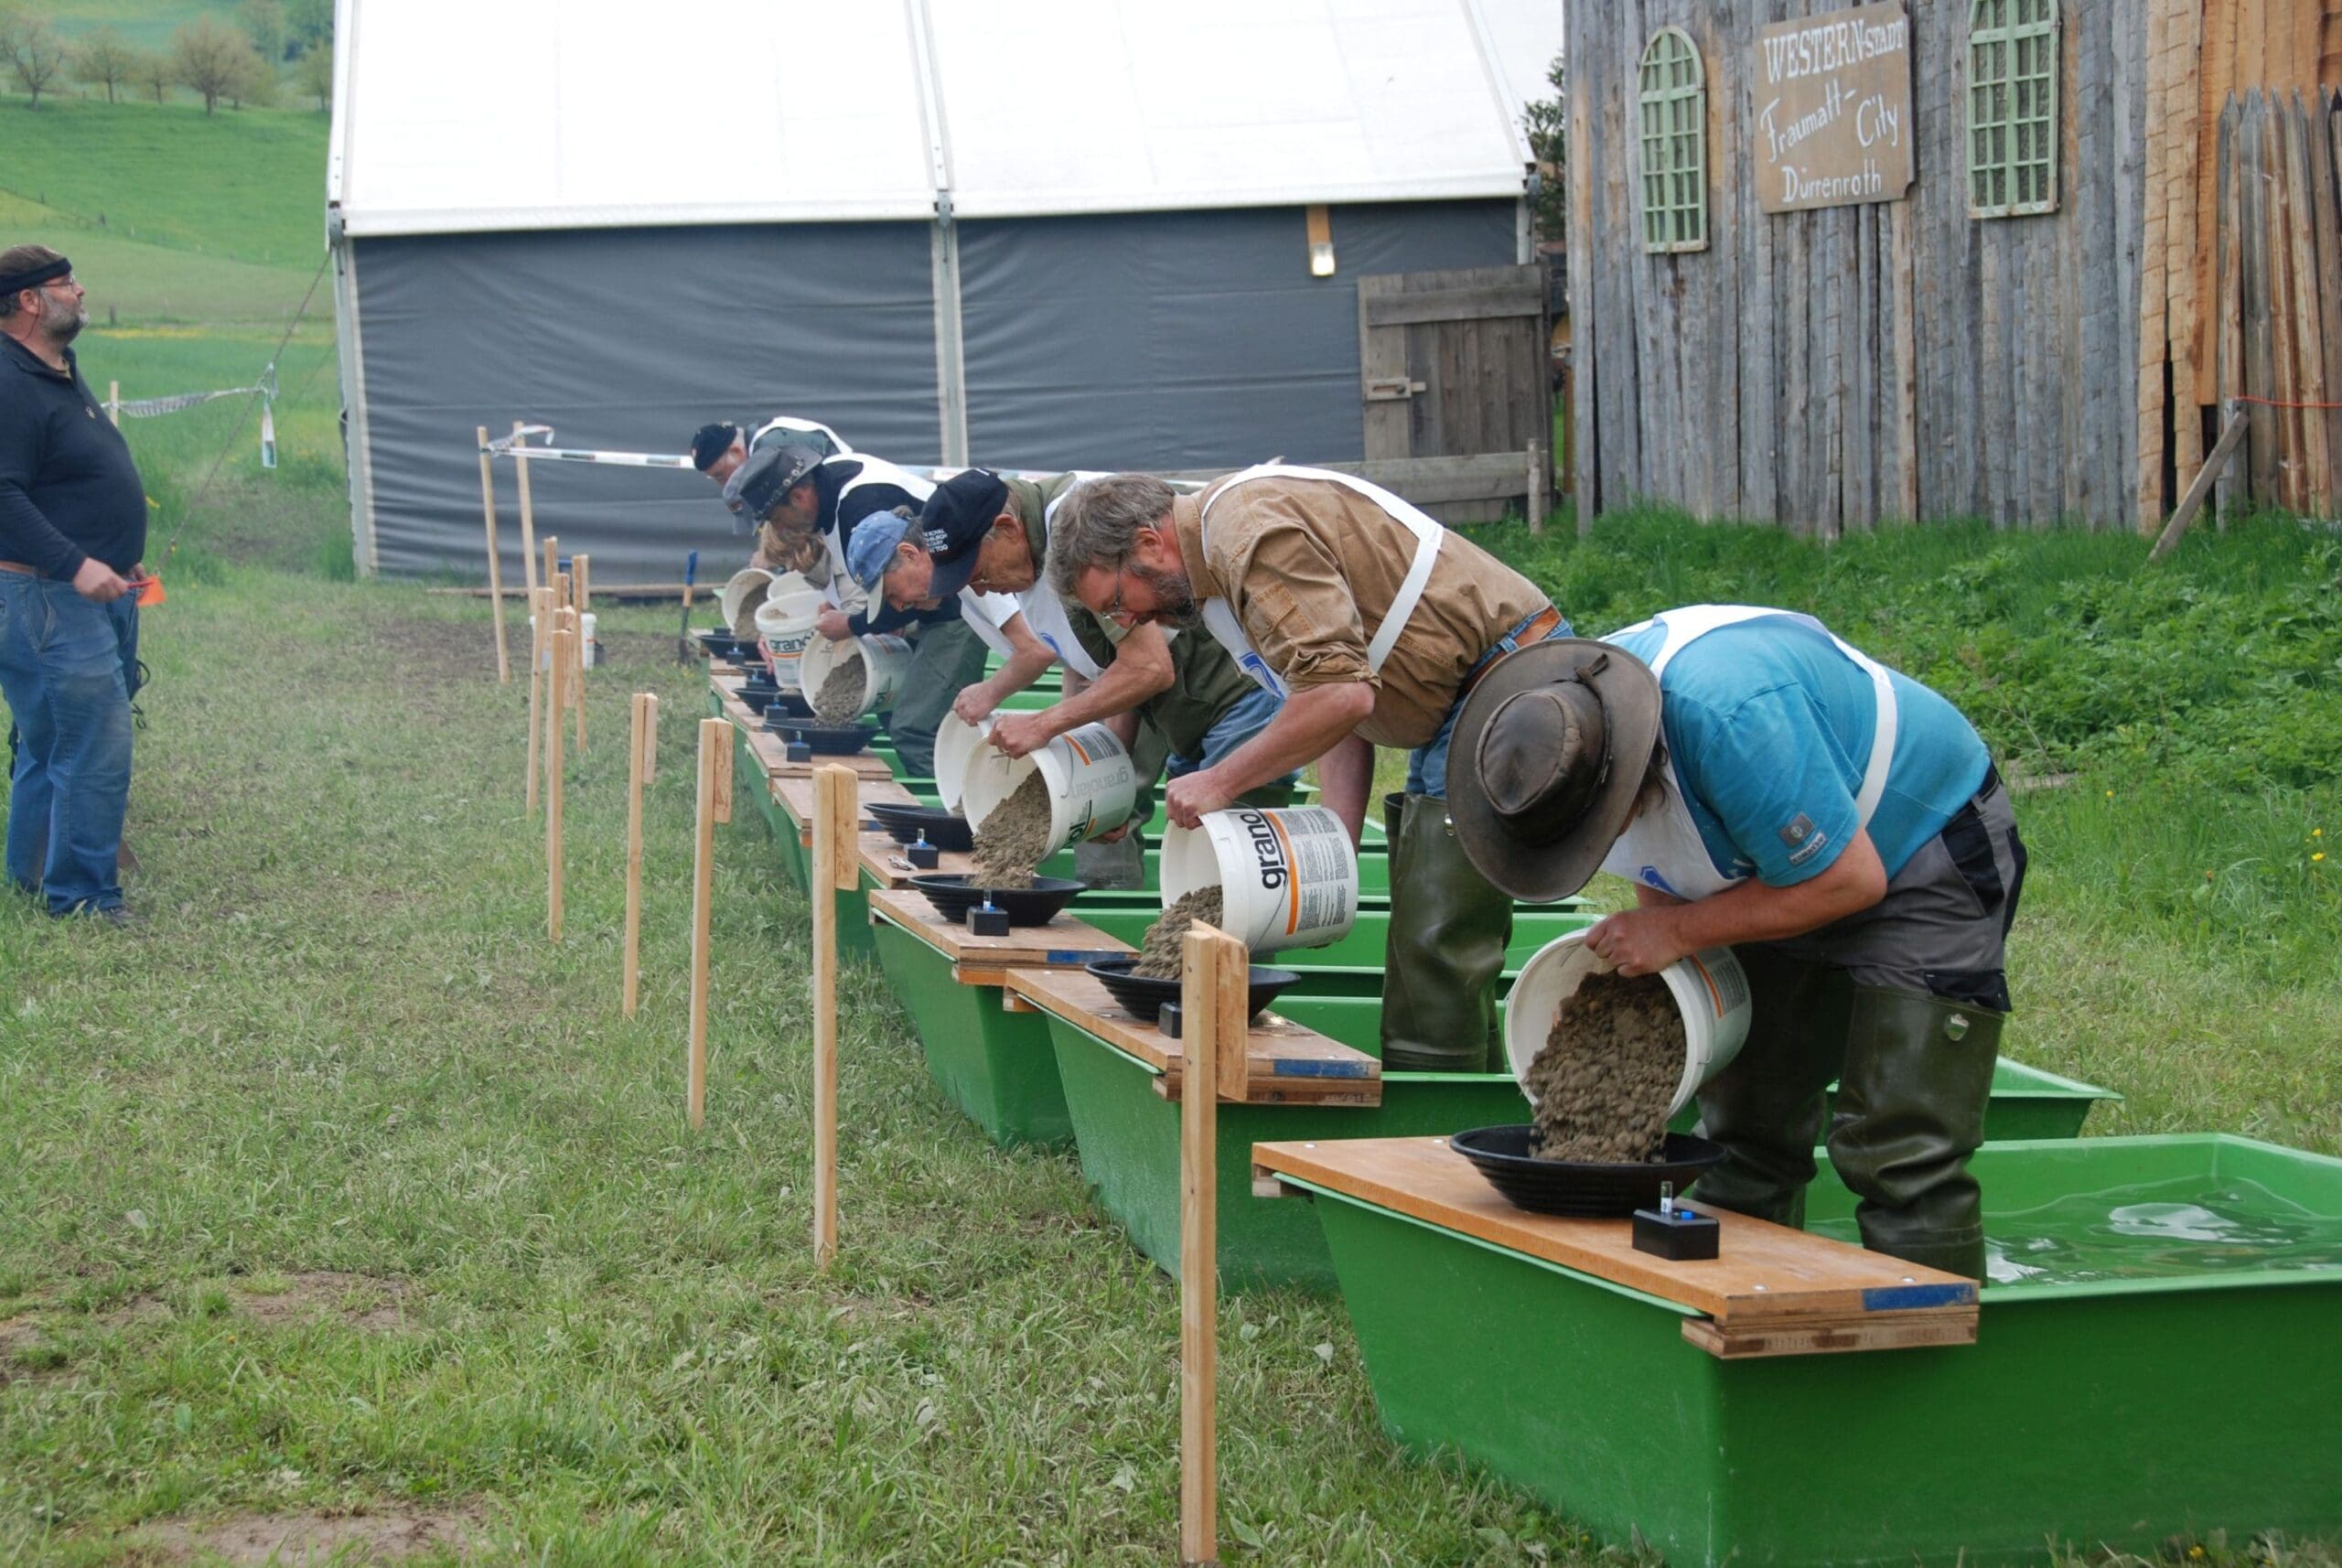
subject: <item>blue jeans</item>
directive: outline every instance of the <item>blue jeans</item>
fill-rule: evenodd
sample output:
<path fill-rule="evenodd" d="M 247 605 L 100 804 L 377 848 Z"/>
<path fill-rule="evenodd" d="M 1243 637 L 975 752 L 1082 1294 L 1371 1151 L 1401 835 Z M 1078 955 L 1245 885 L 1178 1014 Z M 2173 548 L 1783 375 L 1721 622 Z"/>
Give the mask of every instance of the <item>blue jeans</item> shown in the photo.
<path fill-rule="evenodd" d="M 1449 748 L 1456 723 L 1464 703 L 1459 693 L 1432 741 L 1410 753 L 1405 792 L 1445 799 Z M 1519 623 L 1477 662 L 1467 676 L 1466 683 L 1493 661 L 1522 646 L 1521 635 L 1537 617 L 1533 616 Z M 1544 636 L 1548 638 L 1573 636 L 1569 622 L 1564 618 Z"/>
<path fill-rule="evenodd" d="M 1220 716 L 1207 732 L 1200 757 L 1171 757 L 1166 761 L 1166 777 L 1175 779 L 1217 764 L 1268 725 L 1282 709 L 1282 700 L 1262 689 L 1256 688 Z M 1298 777 L 1297 771 L 1270 783 L 1290 783 Z"/>
<path fill-rule="evenodd" d="M 5 878 L 18 889 L 43 894 L 52 916 L 111 908 L 123 903 L 117 861 L 129 791 L 133 749 L 130 703 L 137 655 L 138 613 L 133 595 L 102 606 L 81 596 L 70 583 L 0 570 L 0 688 L 19 735 L 12 771 L 5 857 Z"/>

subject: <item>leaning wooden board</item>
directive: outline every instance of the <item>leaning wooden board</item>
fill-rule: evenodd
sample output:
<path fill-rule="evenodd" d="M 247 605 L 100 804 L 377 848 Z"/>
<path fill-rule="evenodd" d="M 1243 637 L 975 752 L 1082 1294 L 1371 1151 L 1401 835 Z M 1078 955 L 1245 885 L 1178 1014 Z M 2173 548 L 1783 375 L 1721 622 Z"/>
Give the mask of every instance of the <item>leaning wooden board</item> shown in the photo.
<path fill-rule="evenodd" d="M 1334 1193 L 1509 1251 L 1664 1299 L 1704 1316 L 1684 1321 L 1683 1337 L 1721 1359 L 1968 1344 L 1976 1338 L 1978 1301 L 1976 1283 L 1789 1228 L 1720 1211 L 1720 1257 L 1675 1262 L 1633 1250 L 1629 1220 L 1560 1219 L 1520 1210 L 1441 1138 L 1398 1138 L 1256 1144 L 1253 1150 L 1256 1193 L 1266 1197 L 1310 1188 Z"/>
<path fill-rule="evenodd" d="M 1380 1063 L 1373 1057 L 1269 1012 L 1255 1017 L 1247 1034 L 1245 1081 L 1240 1086 L 1223 1082 L 1219 1087 L 1221 1100 L 1250 1104 L 1332 1104 L 1370 1106 L 1381 1103 Z M 1155 1092 L 1175 1101 L 1181 1097 L 1184 1071 L 1183 1043 L 1127 1015 L 1096 978 L 1078 969 L 1016 970 L 1006 974 L 1004 1007 L 1047 1012 L 1074 1025 L 1159 1073 Z"/>
<path fill-rule="evenodd" d="M 1111 935 L 1062 914 L 1042 927 L 1014 927 L 1003 937 L 972 935 L 962 923 L 943 920 L 921 894 L 912 890 L 874 890 L 868 895 L 872 920 L 902 928 L 953 961 L 955 979 L 966 985 L 1002 986 L 1008 970 L 1063 966 L 1077 969 L 1091 961 L 1130 955 L 1132 947 Z"/>

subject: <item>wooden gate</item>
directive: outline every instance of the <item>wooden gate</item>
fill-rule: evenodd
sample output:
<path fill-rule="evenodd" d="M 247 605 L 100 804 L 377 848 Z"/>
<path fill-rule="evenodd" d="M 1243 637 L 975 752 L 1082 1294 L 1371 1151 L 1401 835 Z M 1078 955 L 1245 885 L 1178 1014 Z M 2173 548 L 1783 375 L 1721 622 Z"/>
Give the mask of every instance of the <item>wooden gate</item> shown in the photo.
<path fill-rule="evenodd" d="M 1540 530 L 1552 500 L 1552 413 L 1547 305 L 1542 267 L 1523 265 L 1360 276 L 1358 283 L 1366 478 L 1391 489 L 1447 523 L 1493 521 L 1518 508 Z"/>

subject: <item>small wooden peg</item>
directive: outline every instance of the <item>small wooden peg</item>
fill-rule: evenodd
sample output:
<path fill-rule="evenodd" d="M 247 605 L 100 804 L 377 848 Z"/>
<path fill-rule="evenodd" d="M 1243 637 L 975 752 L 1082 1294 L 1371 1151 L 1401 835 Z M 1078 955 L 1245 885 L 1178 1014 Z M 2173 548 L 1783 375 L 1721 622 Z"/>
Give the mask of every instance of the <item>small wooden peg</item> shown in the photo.
<path fill-rule="evenodd" d="M 523 423 L 516 420 L 513 424 L 514 441 L 510 448 L 515 464 L 522 552 L 527 577 L 527 586 L 532 589 L 551 584 L 553 540 L 547 540 L 547 566 L 542 581 L 538 575 L 529 459 L 520 433 Z"/>
<path fill-rule="evenodd" d="M 1182 1011 L 1186 1021 L 1181 1101 L 1181 1431 L 1180 1556 L 1184 1564 L 1217 1563 L 1216 1449 L 1217 1336 L 1217 1106 L 1221 1091 L 1222 1036 L 1232 1025 L 1240 1065 L 1247 1030 L 1244 1004 L 1248 954 L 1241 941 L 1198 922 L 1183 938 Z M 1233 1087 L 1241 1098 L 1243 1080 L 1240 1075 Z"/>
<path fill-rule="evenodd" d="M 699 725 L 698 777 L 692 940 L 692 958 L 687 1074 L 687 1109 L 689 1123 L 695 1131 L 704 1124 L 710 936 L 712 921 L 713 865 L 720 774 L 733 745 L 729 721 L 709 717 Z"/>
<path fill-rule="evenodd" d="M 555 943 L 563 938 L 564 879 L 564 774 L 562 746 L 564 686 L 569 661 L 574 656 L 574 633 L 564 628 L 553 631 L 551 667 L 552 693 L 546 710 L 547 726 L 546 754 L 547 786 L 548 934 Z"/>
<path fill-rule="evenodd" d="M 500 684 L 511 682 L 501 589 L 500 564 L 491 467 L 485 425 L 478 429 L 479 451 L 478 456 L 484 514 L 489 578 Z"/>
<path fill-rule="evenodd" d="M 626 874 L 626 907 L 622 964 L 622 1015 L 631 1019 L 639 1009 L 639 943 L 643 840 L 643 801 L 649 755 L 654 743 L 656 696 L 639 692 L 632 697 L 630 714 L 629 782 Z"/>

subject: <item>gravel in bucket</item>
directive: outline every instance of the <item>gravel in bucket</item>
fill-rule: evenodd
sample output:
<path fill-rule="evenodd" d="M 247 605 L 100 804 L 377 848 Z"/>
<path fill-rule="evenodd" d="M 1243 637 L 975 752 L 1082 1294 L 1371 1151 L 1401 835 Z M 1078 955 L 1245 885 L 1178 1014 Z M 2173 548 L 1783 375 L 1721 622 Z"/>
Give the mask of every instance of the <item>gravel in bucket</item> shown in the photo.
<path fill-rule="evenodd" d="M 1138 960 L 1129 972 L 1137 977 L 1150 979 L 1178 979 L 1183 973 L 1183 940 L 1190 925 L 1199 920 L 1208 925 L 1218 925 L 1223 916 L 1223 890 L 1218 884 L 1196 888 L 1177 898 L 1144 933 Z"/>
<path fill-rule="evenodd" d="M 857 650 L 833 666 L 811 702 L 814 714 L 824 725 L 840 726 L 860 714 L 866 683 L 864 659 Z"/>
<path fill-rule="evenodd" d="M 1606 972 L 1587 975 L 1562 1006 L 1545 1045 L 1529 1067 L 1523 1086 L 1537 1104 L 1531 1151 L 1541 1158 L 1574 1163 L 1644 1164 L 1660 1159 L 1671 1101 L 1681 1076 L 1686 1036 L 1681 1012 L 1660 975 L 1630 978 Z"/>
<path fill-rule="evenodd" d="M 984 887 L 1012 889 L 1030 887 L 1034 881 L 1034 870 L 1048 851 L 1053 812 L 1047 780 L 1037 767 L 974 830 L 974 880 Z"/>

